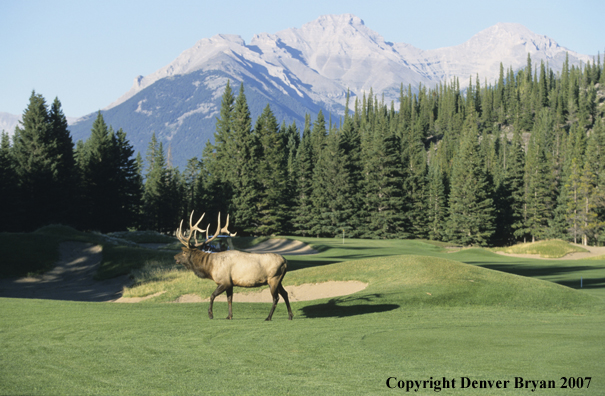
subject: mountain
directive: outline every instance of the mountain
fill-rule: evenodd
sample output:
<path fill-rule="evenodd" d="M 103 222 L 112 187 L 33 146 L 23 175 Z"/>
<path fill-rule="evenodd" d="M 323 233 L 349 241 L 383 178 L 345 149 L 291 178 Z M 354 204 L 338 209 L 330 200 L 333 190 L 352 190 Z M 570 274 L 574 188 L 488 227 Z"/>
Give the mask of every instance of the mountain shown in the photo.
<path fill-rule="evenodd" d="M 254 120 L 268 103 L 279 121 L 296 122 L 300 129 L 307 113 L 314 117 L 320 109 L 333 115 L 335 122 L 344 112 L 347 89 L 351 94 L 351 102 L 371 90 L 375 95 L 383 95 L 387 102 L 398 100 L 401 84 L 417 89 L 420 84 L 431 87 L 442 81 L 449 82 L 455 77 L 460 79 L 461 88 L 467 87 L 469 79 L 479 76 L 481 82 L 493 83 L 498 77 L 500 63 L 515 70 L 525 67 L 528 52 L 534 65 L 543 61 L 556 71 L 560 69 L 568 53 L 570 64 L 592 61 L 591 57 L 573 52 L 560 46 L 550 38 L 535 34 L 520 24 L 500 23 L 480 32 L 461 45 L 425 51 L 404 43 L 391 43 L 365 25 L 361 19 L 352 14 L 323 16 L 298 28 L 291 28 L 274 34 L 262 33 L 254 36 L 249 45 L 237 35 L 218 35 L 200 40 L 165 67 L 147 76 L 137 76 L 131 89 L 102 111 L 106 122 L 115 128 L 123 128 L 135 149 L 144 153 L 153 132 L 171 151 L 174 165 L 181 166 L 191 157 L 200 156 L 206 141 L 212 140 L 223 92 L 229 80 L 236 95 L 240 81 L 244 83 L 246 97 Z M 87 138 L 97 113 L 84 117 L 69 127 L 75 140 Z"/>
<path fill-rule="evenodd" d="M 3 112 L 0 112 L 0 131 L 6 131 L 10 137 L 14 134 L 15 127 L 19 125 L 18 124 L 21 119 L 21 116 Z"/>

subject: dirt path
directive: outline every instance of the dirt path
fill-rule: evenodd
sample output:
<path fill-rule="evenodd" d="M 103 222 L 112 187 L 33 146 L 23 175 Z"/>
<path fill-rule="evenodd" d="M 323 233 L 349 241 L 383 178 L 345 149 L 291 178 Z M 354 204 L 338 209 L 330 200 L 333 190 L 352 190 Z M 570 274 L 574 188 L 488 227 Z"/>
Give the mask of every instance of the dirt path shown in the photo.
<path fill-rule="evenodd" d="M 589 251 L 587 252 L 578 252 L 570 253 L 560 258 L 547 258 L 541 257 L 537 254 L 512 254 L 501 252 L 495 252 L 498 254 L 505 256 L 523 258 L 527 258 L 547 260 L 576 260 L 605 255 L 605 247 L 593 247 L 589 246 L 575 245 Z"/>
<path fill-rule="evenodd" d="M 102 258 L 102 246 L 79 242 L 65 242 L 60 245 L 60 259 L 55 268 L 39 277 L 29 277 L 14 279 L 0 279 L 0 297 L 27 298 L 78 301 L 91 301 L 95 302 L 114 301 L 120 297 L 124 286 L 129 283 L 129 276 L 123 276 L 104 281 L 97 281 L 93 279 Z"/>

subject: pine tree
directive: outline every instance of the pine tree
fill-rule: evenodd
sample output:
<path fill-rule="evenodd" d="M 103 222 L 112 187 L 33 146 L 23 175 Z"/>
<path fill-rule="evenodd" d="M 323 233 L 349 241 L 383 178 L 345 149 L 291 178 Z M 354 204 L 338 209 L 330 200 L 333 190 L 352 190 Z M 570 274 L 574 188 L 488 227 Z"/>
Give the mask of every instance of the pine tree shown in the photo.
<path fill-rule="evenodd" d="M 198 213 L 203 204 L 199 196 L 200 187 L 199 185 L 202 181 L 201 171 L 202 173 L 202 163 L 196 156 L 187 161 L 187 164 L 185 170 L 182 175 L 183 181 L 185 203 L 184 204 L 184 211 L 183 215 L 185 219 L 192 211 L 197 209 Z"/>
<path fill-rule="evenodd" d="M 591 139 L 586 155 L 586 159 L 581 173 L 578 192 L 580 199 L 578 207 L 580 225 L 579 228 L 582 235 L 582 244 L 587 246 L 590 240 L 595 241 L 600 230 L 605 224 L 604 220 L 599 218 L 599 210 L 605 206 L 605 196 L 598 183 L 599 154 L 598 150 L 599 148 L 593 133 Z"/>
<path fill-rule="evenodd" d="M 166 233 L 174 231 L 174 225 L 178 223 L 182 218 L 183 208 L 182 204 L 185 193 L 184 184 L 178 171 L 167 166 L 162 142 L 157 142 L 154 132 L 146 154 L 146 161 L 147 165 L 146 172 L 143 199 L 143 216 L 144 224 L 146 228 Z"/>
<path fill-rule="evenodd" d="M 61 222 L 69 224 L 74 224 L 76 219 L 76 213 L 73 209 L 74 205 L 74 196 L 76 195 L 77 179 L 74 156 L 74 145 L 68 127 L 66 118 L 61 108 L 61 102 L 56 97 L 49 110 L 49 120 L 50 128 L 49 132 L 50 148 L 49 156 L 53 159 L 53 184 L 52 188 L 46 191 L 46 198 L 51 206 L 47 209 L 52 213 L 50 221 L 55 222 Z"/>
<path fill-rule="evenodd" d="M 590 144 L 594 149 L 594 159 L 591 159 L 591 163 L 595 165 L 596 181 L 596 195 L 599 199 L 599 203 L 596 208 L 598 221 L 599 221 L 601 225 L 605 224 L 605 126 L 602 118 L 598 118 L 591 136 Z M 595 237 L 597 244 L 602 245 L 605 241 L 605 226 L 600 226 L 597 230 Z M 601 78 L 605 75 L 602 71 Z"/>
<path fill-rule="evenodd" d="M 201 212 L 206 214 L 206 218 L 211 219 L 217 218 L 219 213 L 230 213 L 233 206 L 232 201 L 233 195 L 232 186 L 221 178 L 221 172 L 218 168 L 217 155 L 214 145 L 208 140 L 202 154 L 202 177 L 203 181 L 200 185 L 200 190 L 198 196 L 203 207 L 199 208 Z"/>
<path fill-rule="evenodd" d="M 312 152 L 311 137 L 309 122 L 307 118 L 300 145 L 297 151 L 296 160 L 296 191 L 294 215 L 292 222 L 296 234 L 304 236 L 311 235 L 311 231 L 313 214 L 313 206 L 311 202 L 313 173 L 314 165 L 312 161 L 313 156 Z"/>
<path fill-rule="evenodd" d="M 20 122 L 21 126 L 16 127 L 12 151 L 19 183 L 19 199 L 21 203 L 18 214 L 24 230 L 32 230 L 49 222 L 51 217 L 48 202 L 42 198 L 44 190 L 53 189 L 53 159 L 50 154 L 54 149 L 50 138 L 51 128 L 45 99 L 40 95 L 32 92 L 29 103 Z"/>
<path fill-rule="evenodd" d="M 568 221 L 567 219 L 568 201 L 570 197 L 567 184 L 571 169 L 572 159 L 575 155 L 574 153 L 575 149 L 574 146 L 575 138 L 564 132 L 561 134 L 560 151 L 555 168 L 556 173 L 556 179 L 557 187 L 556 196 L 554 200 L 555 204 L 552 214 L 552 218 L 549 222 L 549 226 L 546 237 L 552 239 L 556 239 L 571 240 L 568 231 Z"/>
<path fill-rule="evenodd" d="M 284 157 L 283 140 L 280 133 L 277 122 L 268 104 L 256 122 L 255 131 L 260 145 L 257 176 L 259 197 L 256 203 L 259 225 L 256 231 L 262 235 L 273 235 L 281 233 L 283 229 L 286 208 L 283 199 L 283 195 L 286 184 L 286 174 L 284 164 Z"/>
<path fill-rule="evenodd" d="M 78 161 L 81 179 L 80 219 L 79 226 L 86 229 L 98 230 L 102 232 L 126 230 L 139 224 L 139 219 L 142 191 L 142 179 L 136 161 L 133 157 L 134 151 L 126 137 L 126 133 L 120 129 L 116 134 L 112 127 L 108 127 L 100 111 L 94 122 L 89 139 L 78 147 Z"/>
<path fill-rule="evenodd" d="M 133 148 L 127 139 L 126 134 L 121 128 L 116 133 L 111 135 L 112 157 L 114 184 L 113 190 L 116 197 L 116 205 L 112 217 L 113 221 L 111 226 L 112 230 L 125 230 L 129 228 L 136 227 L 140 222 L 139 214 L 142 203 L 143 187 L 142 175 L 137 160 L 133 156 L 134 152 Z"/>
<path fill-rule="evenodd" d="M 162 199 L 165 194 L 166 180 L 166 172 L 164 155 L 162 146 L 156 139 L 155 133 L 153 133 L 146 154 L 146 161 L 145 179 L 143 199 L 143 224 L 146 229 L 150 229 L 159 230 L 162 216 L 161 211 Z"/>
<path fill-rule="evenodd" d="M 516 128 L 514 133 L 506 163 L 505 187 L 510 194 L 509 204 L 504 207 L 503 210 L 510 208 L 510 226 L 514 236 L 517 240 L 520 238 L 525 237 L 526 233 L 524 225 L 526 220 L 526 213 L 524 181 L 525 165 L 525 155 L 520 131 Z"/>
<path fill-rule="evenodd" d="M 342 227 L 350 237 L 356 237 L 360 235 L 364 217 L 363 210 L 362 175 L 361 150 L 361 140 L 358 127 L 355 123 L 353 118 L 346 116 L 339 137 L 339 151 L 340 159 L 336 159 L 342 163 L 344 173 L 346 173 L 347 180 L 341 193 L 342 197 L 343 205 L 348 212 L 345 222 Z"/>
<path fill-rule="evenodd" d="M 320 110 L 315 121 L 314 121 L 310 139 L 311 140 L 311 144 L 312 162 L 315 164 L 318 160 L 321 152 L 325 144 L 325 140 L 327 135 L 325 118 L 322 111 Z"/>
<path fill-rule="evenodd" d="M 81 182 L 83 197 L 81 204 L 80 228 L 93 229 L 103 232 L 112 231 L 109 226 L 116 197 L 112 189 L 114 176 L 112 167 L 108 166 L 111 154 L 111 139 L 108 127 L 100 111 L 92 126 L 90 138 L 84 143 L 80 161 L 82 166 L 81 173 L 82 177 Z"/>
<path fill-rule="evenodd" d="M 2 130 L 0 149 L 0 215 L 3 220 L 0 224 L 0 231 L 14 231 L 19 228 L 18 224 L 21 219 L 17 217 L 19 202 L 17 194 L 18 183 L 14 160 L 12 154 L 10 144 L 9 135 Z"/>
<path fill-rule="evenodd" d="M 568 229 L 573 239 L 574 243 L 577 243 L 577 240 L 581 233 L 580 229 L 581 225 L 579 212 L 582 205 L 581 199 L 579 195 L 581 166 L 575 157 L 571 160 L 570 172 L 566 182 L 565 187 L 569 196 L 566 204 L 566 217 L 569 227 Z"/>
<path fill-rule="evenodd" d="M 339 135 L 332 128 L 325 141 L 326 143 L 321 152 L 318 161 L 314 167 L 312 200 L 314 209 L 315 217 L 311 231 L 314 235 L 332 237 L 339 234 L 342 229 L 351 230 L 346 224 L 347 220 L 352 214 L 350 202 L 346 199 L 346 195 L 350 191 L 348 173 L 342 160 L 343 154 L 339 144 Z"/>
<path fill-rule="evenodd" d="M 379 114 L 369 113 L 369 117 L 375 118 L 374 127 L 366 133 L 365 144 L 362 143 L 364 168 L 363 172 L 364 176 L 365 210 L 368 220 L 366 228 L 366 237 L 383 239 L 405 237 L 404 202 L 402 187 L 403 179 L 401 171 L 402 167 L 401 156 L 400 140 L 396 134 L 390 132 L 385 118 Z"/>
<path fill-rule="evenodd" d="M 433 155 L 430 160 L 428 172 L 427 212 L 428 228 L 428 237 L 432 240 L 443 240 L 445 233 L 445 225 L 447 213 L 447 203 L 445 185 L 445 175 L 442 171 L 438 159 Z M 429 152 L 434 153 L 434 147 L 432 144 Z"/>
<path fill-rule="evenodd" d="M 404 197 L 406 206 L 406 229 L 413 235 L 420 238 L 426 237 L 428 229 L 427 222 L 427 185 L 427 162 L 426 153 L 422 139 L 424 134 L 421 126 L 419 122 L 415 121 L 415 114 L 413 111 L 410 127 L 400 131 L 402 138 L 402 144 L 403 184 Z"/>
<path fill-rule="evenodd" d="M 235 99 L 228 80 L 221 102 L 220 117 L 217 117 L 216 126 L 216 131 L 214 135 L 214 145 L 208 141 L 204 151 L 204 164 L 209 174 L 208 187 L 213 198 L 212 202 L 206 202 L 207 206 L 203 210 L 209 218 L 217 218 L 218 212 L 229 213 L 233 210 L 232 204 L 234 176 L 232 163 L 235 150 L 233 133 L 234 103 Z"/>
<path fill-rule="evenodd" d="M 542 107 L 547 107 L 549 104 L 549 89 L 548 82 L 546 76 L 546 71 L 545 66 L 543 62 L 541 62 L 540 73 L 539 87 L 540 105 Z"/>
<path fill-rule="evenodd" d="M 257 205 L 259 199 L 258 176 L 259 159 L 261 152 L 260 143 L 256 134 L 252 129 L 251 118 L 244 91 L 244 87 L 242 83 L 235 105 L 233 116 L 233 143 L 234 149 L 231 155 L 231 164 L 233 175 L 233 221 L 234 229 L 245 235 L 254 234 L 260 222 Z"/>
<path fill-rule="evenodd" d="M 551 217 L 552 202 L 551 189 L 550 170 L 547 163 L 542 134 L 535 130 L 531 137 L 528 149 L 525 171 L 525 192 L 526 218 L 524 231 L 532 236 L 532 242 L 545 237 L 547 228 Z"/>
<path fill-rule="evenodd" d="M 319 173 L 315 171 L 320 159 L 326 145 L 326 122 L 322 111 L 320 110 L 310 132 L 310 138 L 311 174 L 310 200 L 311 206 L 306 227 L 310 230 L 313 235 L 319 236 L 322 231 L 322 225 L 320 209 L 322 205 L 315 200 L 322 197 L 321 184 L 317 176 Z"/>
<path fill-rule="evenodd" d="M 300 134 L 294 121 L 292 124 L 285 128 L 284 144 L 286 157 L 286 184 L 284 200 L 287 208 L 286 214 L 285 225 L 284 229 L 287 234 L 292 234 L 294 230 L 292 223 L 294 215 L 293 208 L 294 207 L 297 194 L 297 186 L 296 182 L 297 178 L 296 171 L 297 173 L 296 161 L 297 153 L 300 143 Z"/>
<path fill-rule="evenodd" d="M 232 182 L 228 165 L 231 161 L 233 139 L 233 131 L 234 105 L 235 99 L 228 80 L 226 87 L 222 97 L 221 104 L 220 117 L 218 117 L 216 122 L 215 143 L 217 167 L 216 171 L 220 174 L 219 178 L 227 182 Z"/>
<path fill-rule="evenodd" d="M 502 62 L 500 63 L 500 67 L 498 83 L 495 89 L 494 102 L 494 109 L 497 113 L 497 121 L 500 123 L 504 123 L 506 116 L 506 111 L 505 104 L 506 102 L 505 93 L 504 70 Z"/>
<path fill-rule="evenodd" d="M 25 111 L 21 123 L 22 127 L 16 127 L 12 151 L 15 162 L 15 168 L 20 181 L 19 188 L 22 213 L 18 213 L 26 227 L 35 227 L 52 222 L 59 222 L 71 224 L 75 218 L 74 209 L 75 184 L 74 171 L 73 144 L 67 126 L 67 122 L 61 108 L 60 100 L 55 99 L 49 111 L 43 96 L 32 92 L 29 105 Z"/>
<path fill-rule="evenodd" d="M 465 245 L 488 245 L 494 232 L 494 223 L 495 217 L 492 199 L 489 194 L 490 188 L 484 170 L 484 166 L 477 145 L 477 138 L 478 132 L 475 119 L 472 115 L 466 121 L 465 130 L 453 166 L 449 199 L 448 237 L 451 241 Z"/>

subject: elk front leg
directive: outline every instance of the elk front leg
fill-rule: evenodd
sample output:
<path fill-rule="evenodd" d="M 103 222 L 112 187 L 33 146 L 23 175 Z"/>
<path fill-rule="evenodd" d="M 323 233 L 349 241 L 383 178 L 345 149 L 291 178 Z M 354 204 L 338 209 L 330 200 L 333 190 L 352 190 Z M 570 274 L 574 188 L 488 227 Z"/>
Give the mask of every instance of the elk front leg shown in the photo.
<path fill-rule="evenodd" d="M 218 286 L 212 294 L 210 298 L 210 303 L 208 311 L 209 318 L 213 320 L 213 303 L 215 298 L 226 290 L 227 290 L 228 286 L 224 285 L 218 285 Z"/>
<path fill-rule="evenodd" d="M 228 288 L 227 287 L 226 294 L 227 292 L 228 308 L 228 315 L 226 319 L 228 319 L 228 320 L 232 319 L 232 304 L 233 292 L 233 288 L 232 286 Z"/>

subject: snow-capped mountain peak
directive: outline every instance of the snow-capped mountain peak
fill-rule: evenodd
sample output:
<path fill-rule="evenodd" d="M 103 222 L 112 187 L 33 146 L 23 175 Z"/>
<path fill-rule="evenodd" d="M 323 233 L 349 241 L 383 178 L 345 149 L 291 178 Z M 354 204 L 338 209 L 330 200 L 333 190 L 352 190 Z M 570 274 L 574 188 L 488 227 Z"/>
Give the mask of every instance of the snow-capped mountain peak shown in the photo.
<path fill-rule="evenodd" d="M 398 101 L 401 84 L 417 89 L 420 84 L 430 87 L 457 78 L 463 90 L 471 79 L 479 76 L 481 83 L 493 84 L 498 78 L 501 64 L 516 71 L 526 66 L 528 52 L 534 65 L 544 62 L 557 72 L 568 55 L 570 64 L 592 61 L 591 57 L 567 50 L 548 37 L 534 33 L 522 25 L 514 23 L 499 23 L 476 34 L 466 42 L 452 47 L 424 50 L 407 43 L 389 43 L 354 14 L 322 16 L 297 28 L 291 28 L 275 33 L 258 33 L 248 44 L 238 35 L 221 34 L 199 40 L 194 46 L 184 51 L 171 63 L 147 76 L 138 76 L 130 90 L 105 109 L 106 120 L 115 127 L 121 127 L 130 134 L 155 132 L 159 139 L 169 142 L 175 150 L 183 149 L 182 157 L 189 158 L 202 152 L 190 139 L 198 140 L 200 145 L 212 137 L 221 98 L 228 80 L 234 85 L 243 81 L 253 117 L 257 117 L 268 102 L 279 118 L 304 123 L 304 113 L 316 114 L 320 110 L 338 115 L 343 113 L 347 91 L 354 97 L 372 91 L 377 95 L 383 95 L 386 101 Z M 92 122 L 90 118 L 71 127 L 84 138 Z M 188 135 L 197 131 L 195 137 Z"/>

